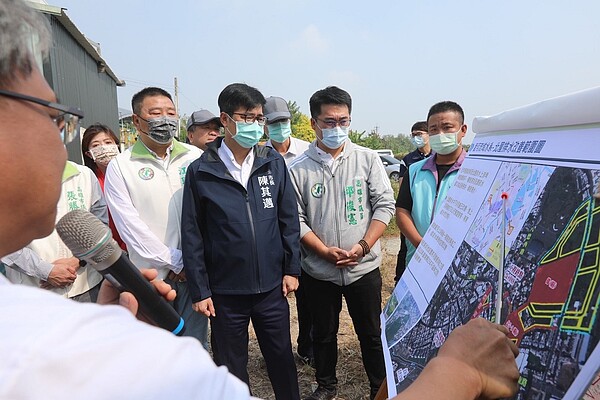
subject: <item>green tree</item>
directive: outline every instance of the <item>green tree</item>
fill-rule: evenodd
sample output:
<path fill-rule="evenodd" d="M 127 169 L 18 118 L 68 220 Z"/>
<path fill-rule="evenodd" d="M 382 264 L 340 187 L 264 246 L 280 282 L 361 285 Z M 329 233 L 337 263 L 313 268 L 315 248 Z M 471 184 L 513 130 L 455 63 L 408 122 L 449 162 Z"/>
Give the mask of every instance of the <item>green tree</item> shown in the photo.
<path fill-rule="evenodd" d="M 291 121 L 292 126 L 299 123 L 301 115 L 305 115 L 300 111 L 299 107 L 295 101 L 288 101 L 288 107 L 292 116 Z"/>
<path fill-rule="evenodd" d="M 391 149 L 396 157 L 400 159 L 410 152 L 414 150 L 415 148 L 410 139 L 407 135 L 399 134 L 395 136 L 390 135 L 382 137 L 382 142 L 385 148 Z"/>
<path fill-rule="evenodd" d="M 415 148 L 408 136 L 400 134 L 394 136 L 388 135 L 382 136 L 374 129 L 367 135 L 366 131 L 359 132 L 355 130 L 350 130 L 349 135 L 351 141 L 361 146 L 376 150 L 379 149 L 390 149 L 397 158 L 401 158 Z"/>
<path fill-rule="evenodd" d="M 291 121 L 292 136 L 299 139 L 311 142 L 315 139 L 315 134 L 311 126 L 310 122 L 310 118 L 299 110 L 299 107 L 295 101 L 288 101 L 288 107 L 292 116 Z"/>
<path fill-rule="evenodd" d="M 184 116 L 180 117 L 180 121 L 179 134 L 177 138 L 180 142 L 186 142 L 187 136 L 187 130 L 186 128 L 188 119 L 187 115 L 182 115 Z"/>
<path fill-rule="evenodd" d="M 315 133 L 311 126 L 309 117 L 301 113 L 296 124 L 292 124 L 292 136 L 299 139 L 311 142 L 316 138 Z"/>
<path fill-rule="evenodd" d="M 355 130 L 350 129 L 348 135 L 350 140 L 354 143 L 362 146 L 363 140 L 364 142 L 363 135 L 367 132 L 365 131 L 359 132 Z"/>

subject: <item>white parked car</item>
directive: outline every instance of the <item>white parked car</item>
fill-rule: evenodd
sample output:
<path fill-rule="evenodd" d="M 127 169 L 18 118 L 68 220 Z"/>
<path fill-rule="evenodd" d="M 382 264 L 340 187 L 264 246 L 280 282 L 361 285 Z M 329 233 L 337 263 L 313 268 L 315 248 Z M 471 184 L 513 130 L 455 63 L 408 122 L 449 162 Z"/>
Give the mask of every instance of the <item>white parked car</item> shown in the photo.
<path fill-rule="evenodd" d="M 394 155 L 393 151 L 389 149 L 376 149 L 378 150 L 374 150 L 380 155 L 388 155 L 393 157 Z"/>
<path fill-rule="evenodd" d="M 400 177 L 400 166 L 405 164 L 403 162 L 390 155 L 378 154 L 391 181 L 397 182 Z"/>

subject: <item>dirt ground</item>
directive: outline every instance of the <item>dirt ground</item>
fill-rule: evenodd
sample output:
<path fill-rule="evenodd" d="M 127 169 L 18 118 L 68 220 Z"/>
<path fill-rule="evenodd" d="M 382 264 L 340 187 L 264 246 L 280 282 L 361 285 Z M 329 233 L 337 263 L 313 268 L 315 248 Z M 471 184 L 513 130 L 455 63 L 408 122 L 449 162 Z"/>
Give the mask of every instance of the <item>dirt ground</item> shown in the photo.
<path fill-rule="evenodd" d="M 353 325 L 344 302 L 342 312 L 340 316 L 340 330 L 338 336 L 338 362 L 337 367 L 338 389 L 338 399 L 349 400 L 368 399 L 369 390 L 368 381 L 362 363 L 358 340 L 354 332 Z M 275 399 L 268 377 L 264 361 L 253 331 L 251 330 L 250 336 L 248 369 L 250 377 L 251 388 L 253 395 L 262 399 Z M 393 290 L 396 258 L 399 247 L 399 241 L 397 237 L 382 238 L 383 257 L 381 270 L 383 283 L 382 294 L 384 305 Z M 297 362 L 301 398 L 307 396 L 317 387 L 314 377 L 314 370 L 310 367 Z M 296 350 L 296 342 L 298 328 L 295 301 L 294 297 L 290 295 L 289 299 L 291 319 L 291 333 L 294 351 Z"/>

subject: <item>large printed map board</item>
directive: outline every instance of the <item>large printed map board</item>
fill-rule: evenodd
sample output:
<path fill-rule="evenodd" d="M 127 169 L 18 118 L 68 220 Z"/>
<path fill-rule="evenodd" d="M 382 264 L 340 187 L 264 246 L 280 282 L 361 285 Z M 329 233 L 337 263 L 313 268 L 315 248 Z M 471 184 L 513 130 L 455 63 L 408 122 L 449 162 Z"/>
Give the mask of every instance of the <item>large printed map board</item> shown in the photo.
<path fill-rule="evenodd" d="M 593 352 L 599 341 L 598 307 L 600 303 L 600 200 L 593 198 L 600 182 L 600 126 L 586 126 L 576 128 L 512 132 L 486 136 L 475 140 L 452 189 L 440 207 L 432 224 L 382 313 L 383 338 L 388 375 L 388 387 L 390 398 L 413 382 L 453 329 L 478 316 L 494 321 L 497 295 L 502 297 L 502 321 L 520 350 L 517 362 L 521 374 L 517 399 L 580 399 L 600 364 Z M 504 285 L 500 295 L 496 289 L 504 242 Z M 573 148 L 569 143 L 589 143 L 589 148 Z M 503 205 L 502 193 L 509 195 Z"/>

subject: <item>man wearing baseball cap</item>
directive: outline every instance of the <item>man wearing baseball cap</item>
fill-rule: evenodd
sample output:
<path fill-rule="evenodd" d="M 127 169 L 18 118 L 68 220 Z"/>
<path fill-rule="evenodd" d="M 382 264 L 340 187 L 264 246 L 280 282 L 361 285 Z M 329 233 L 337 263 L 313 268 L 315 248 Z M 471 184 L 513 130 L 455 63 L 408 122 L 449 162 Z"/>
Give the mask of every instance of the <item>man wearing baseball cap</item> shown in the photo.
<path fill-rule="evenodd" d="M 216 139 L 219 135 L 219 131 L 222 125 L 217 117 L 209 111 L 205 109 L 201 109 L 201 110 L 194 112 L 187 121 L 187 132 L 189 143 L 199 148 L 204 151 L 206 150 L 208 144 Z"/>
<path fill-rule="evenodd" d="M 283 98 L 271 96 L 267 98 L 263 110 L 267 122 L 264 130 L 269 139 L 265 145 L 271 147 L 280 153 L 284 159 L 288 168 L 292 161 L 305 152 L 308 148 L 310 143 L 300 139 L 295 138 L 291 136 L 291 114 L 289 110 L 288 104 Z M 301 283 L 295 294 L 298 320 L 297 355 L 302 363 L 314 366 L 314 361 L 311 332 L 312 328 L 311 316 Z"/>
<path fill-rule="evenodd" d="M 266 145 L 273 148 L 281 154 L 288 166 L 297 157 L 302 154 L 307 150 L 310 143 L 296 138 L 292 137 L 291 122 L 292 117 L 287 103 L 283 98 L 271 96 L 267 99 L 263 109 L 267 122 L 264 130 L 269 139 Z"/>

